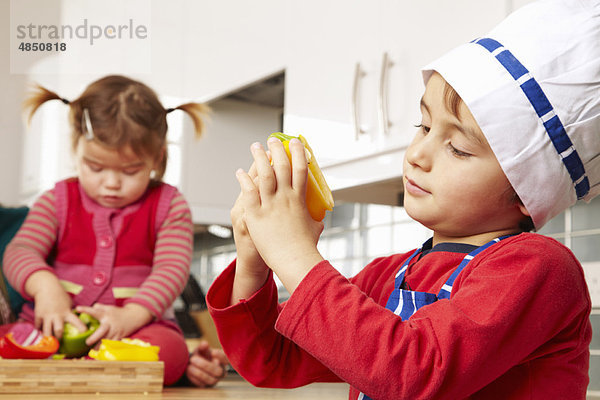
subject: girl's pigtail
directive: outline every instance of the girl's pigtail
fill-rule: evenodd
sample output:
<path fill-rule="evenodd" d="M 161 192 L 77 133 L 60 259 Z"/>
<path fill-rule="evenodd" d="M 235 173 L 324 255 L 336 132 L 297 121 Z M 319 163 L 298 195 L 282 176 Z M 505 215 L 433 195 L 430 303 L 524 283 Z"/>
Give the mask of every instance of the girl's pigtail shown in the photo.
<path fill-rule="evenodd" d="M 194 124 L 195 132 L 197 138 L 200 138 L 205 128 L 204 119 L 207 118 L 210 112 L 210 109 L 207 105 L 199 103 L 186 103 L 174 108 L 170 108 L 166 109 L 166 113 L 169 113 L 177 109 L 181 110 L 185 112 L 191 117 Z"/>
<path fill-rule="evenodd" d="M 59 100 L 68 105 L 70 104 L 69 100 L 63 98 L 54 92 L 47 89 L 38 84 L 35 85 L 35 86 L 26 97 L 22 104 L 22 108 L 24 113 L 28 113 L 27 118 L 27 122 L 30 123 L 33 116 L 39 107 L 47 101 L 52 100 Z"/>

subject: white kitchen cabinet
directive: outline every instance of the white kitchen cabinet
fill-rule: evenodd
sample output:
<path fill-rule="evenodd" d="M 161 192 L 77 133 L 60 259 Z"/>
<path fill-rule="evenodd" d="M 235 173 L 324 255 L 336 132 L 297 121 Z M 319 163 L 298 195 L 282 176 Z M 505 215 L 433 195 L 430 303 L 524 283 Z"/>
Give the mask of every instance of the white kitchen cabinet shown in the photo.
<path fill-rule="evenodd" d="M 412 125 L 420 123 L 419 99 L 424 89 L 420 68 L 452 48 L 487 32 L 506 15 L 507 9 L 505 2 L 469 0 L 446 2 L 431 0 L 414 1 L 376 0 L 368 2 L 351 1 L 303 2 L 292 15 L 302 22 L 293 26 L 311 26 L 306 32 L 293 32 L 298 38 L 292 42 L 296 51 L 290 57 L 286 73 L 286 98 L 284 127 L 288 132 L 301 133 L 308 138 L 319 159 L 329 183 L 334 191 L 354 186 L 401 177 L 403 153 L 417 129 Z M 358 64 L 361 70 L 358 79 L 355 74 Z M 361 133 L 357 134 L 355 123 L 357 119 Z"/>
<path fill-rule="evenodd" d="M 370 134 L 376 129 L 373 110 L 365 105 L 374 98 L 373 86 L 365 83 L 374 77 L 375 71 L 366 69 L 375 66 L 362 63 L 361 70 L 365 72 L 354 87 L 356 66 L 362 60 L 372 60 L 366 55 L 371 52 L 379 34 L 379 1 L 349 1 L 333 0 L 329 1 L 310 0 L 290 3 L 290 25 L 287 44 L 294 50 L 289 55 L 286 70 L 285 110 L 284 127 L 288 133 L 305 135 L 319 158 L 320 164 L 326 165 L 332 162 L 358 157 L 375 149 L 375 144 Z M 357 136 L 353 126 L 352 101 L 355 89 L 360 103 L 357 112 L 361 126 L 365 132 Z"/>
<path fill-rule="evenodd" d="M 382 49 L 387 52 L 391 63 L 388 83 L 389 101 L 387 107 L 389 111 L 389 125 L 386 146 L 408 145 L 415 131 L 414 125 L 420 123 L 419 100 L 424 91 L 421 69 L 429 63 L 460 44 L 468 42 L 486 33 L 506 16 L 506 5 L 499 1 L 461 0 L 442 2 L 435 0 L 422 0 L 415 2 L 384 0 L 385 8 L 382 14 L 383 18 Z"/>
<path fill-rule="evenodd" d="M 152 66 L 150 74 L 141 77 L 159 93 L 197 101 L 209 101 L 223 96 L 259 79 L 285 69 L 285 19 L 287 15 L 287 1 L 271 0 L 257 0 L 250 2 L 234 0 L 174 0 L 167 2 L 160 0 L 152 0 L 151 5 L 152 23 L 149 28 L 152 47 Z"/>
<path fill-rule="evenodd" d="M 182 96 L 194 98 L 198 100 L 211 100 L 227 94 L 266 76 L 279 72 L 285 68 L 286 60 L 285 33 L 286 29 L 287 1 L 273 0 L 258 0 L 249 2 L 234 0 L 202 0 L 198 1 L 186 0 L 183 11 L 179 16 L 185 27 L 183 34 L 179 38 L 179 43 L 172 43 L 180 48 L 180 65 L 174 65 L 176 73 L 181 73 L 182 83 Z"/>

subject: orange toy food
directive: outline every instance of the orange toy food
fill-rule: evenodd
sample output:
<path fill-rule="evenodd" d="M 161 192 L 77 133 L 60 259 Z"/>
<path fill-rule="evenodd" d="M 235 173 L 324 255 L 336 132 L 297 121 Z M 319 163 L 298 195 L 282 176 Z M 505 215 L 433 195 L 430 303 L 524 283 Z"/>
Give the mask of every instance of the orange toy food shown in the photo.
<path fill-rule="evenodd" d="M 316 221 L 322 221 L 327 211 L 332 211 L 334 203 L 331 191 L 324 177 L 311 148 L 305 138 L 301 134 L 297 138 L 303 143 L 306 150 L 306 155 L 308 163 L 308 176 L 306 194 L 306 204 L 311 217 Z M 295 137 L 278 132 L 270 135 L 270 137 L 275 137 L 281 139 L 291 164 L 291 154 L 289 148 L 289 141 Z"/>

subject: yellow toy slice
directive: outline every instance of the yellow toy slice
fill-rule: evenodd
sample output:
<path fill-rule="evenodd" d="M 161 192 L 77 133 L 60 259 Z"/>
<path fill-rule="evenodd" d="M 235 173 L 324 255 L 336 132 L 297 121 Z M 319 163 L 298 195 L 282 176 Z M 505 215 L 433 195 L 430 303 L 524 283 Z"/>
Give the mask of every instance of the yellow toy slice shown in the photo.
<path fill-rule="evenodd" d="M 330 189 L 318 164 L 313 152 L 306 139 L 301 134 L 297 137 L 288 135 L 280 132 L 270 134 L 270 137 L 275 137 L 281 140 L 291 165 L 291 154 L 289 148 L 289 141 L 294 138 L 298 139 L 304 144 L 306 156 L 308 163 L 308 175 L 306 193 L 306 204 L 311 217 L 316 221 L 322 221 L 327 211 L 332 211 L 334 204 L 333 196 Z"/>
<path fill-rule="evenodd" d="M 98 360 L 111 361 L 159 361 L 159 346 L 153 346 L 148 343 L 138 339 L 124 338 L 118 341 L 116 340 L 102 339 L 100 346 L 98 350 L 91 349 L 88 354 L 91 358 Z"/>

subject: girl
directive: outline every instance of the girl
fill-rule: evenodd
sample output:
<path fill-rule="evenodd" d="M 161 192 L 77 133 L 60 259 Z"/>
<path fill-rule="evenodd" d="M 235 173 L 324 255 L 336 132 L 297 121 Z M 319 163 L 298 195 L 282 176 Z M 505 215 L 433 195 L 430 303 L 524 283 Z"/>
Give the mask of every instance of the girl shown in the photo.
<path fill-rule="evenodd" d="M 204 130 L 202 116 L 208 109 L 202 104 L 190 103 L 165 110 L 154 92 L 144 84 L 122 76 L 107 76 L 90 84 L 78 99 L 70 101 L 40 86 L 24 103 L 30 119 L 41 105 L 50 100 L 60 100 L 69 106 L 73 148 L 75 155 L 77 177 L 59 182 L 36 201 L 23 225 L 7 248 L 4 258 L 4 268 L 8 280 L 29 302 L 20 314 L 20 319 L 33 323 L 46 334 L 61 337 L 65 321 L 85 330 L 84 326 L 71 310 L 86 312 L 97 318 L 101 324 L 87 342 L 92 345 L 102 338 L 119 340 L 124 337 L 137 338 L 161 347 L 160 358 L 165 364 L 164 384 L 168 385 L 178 381 L 187 366 L 188 352 L 182 333 L 175 322 L 171 305 L 187 283 L 192 252 L 192 224 L 190 210 L 185 200 L 175 187 L 161 182 L 167 164 L 167 113 L 181 109 L 193 119 L 197 136 Z"/>

